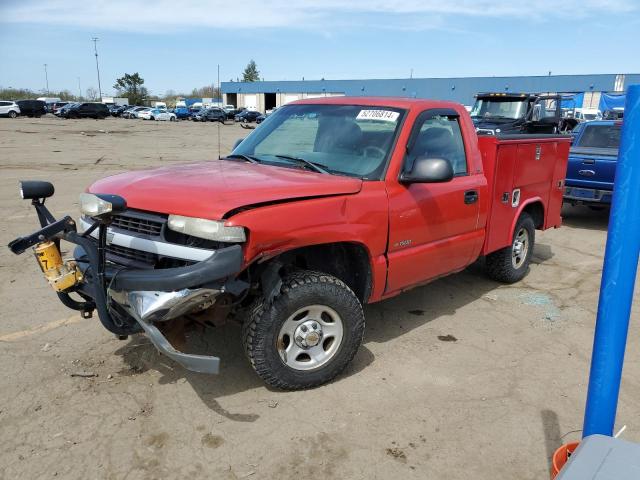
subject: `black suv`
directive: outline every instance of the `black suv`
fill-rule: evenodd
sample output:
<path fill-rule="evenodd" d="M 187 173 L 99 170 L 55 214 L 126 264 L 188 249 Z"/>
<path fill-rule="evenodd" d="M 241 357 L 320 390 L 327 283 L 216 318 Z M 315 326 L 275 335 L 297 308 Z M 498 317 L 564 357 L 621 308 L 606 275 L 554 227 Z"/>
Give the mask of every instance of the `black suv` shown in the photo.
<path fill-rule="evenodd" d="M 45 102 L 40 100 L 20 100 L 16 102 L 20 109 L 21 115 L 38 118 L 43 115 L 46 115 L 47 111 Z"/>
<path fill-rule="evenodd" d="M 224 123 L 226 119 L 226 113 L 220 108 L 215 107 L 202 110 L 196 114 L 193 118 L 194 121 L 200 121 L 204 122 L 209 121 L 216 121 Z"/>
<path fill-rule="evenodd" d="M 100 103 L 82 103 L 71 108 L 67 109 L 62 113 L 62 117 L 67 118 L 93 118 L 97 119 L 101 118 L 103 119 L 109 116 L 110 114 L 108 107 L 104 104 Z"/>
<path fill-rule="evenodd" d="M 256 121 L 258 117 L 262 115 L 260 112 L 256 111 L 250 111 L 246 110 L 235 116 L 235 122 L 249 123 L 252 122 Z"/>

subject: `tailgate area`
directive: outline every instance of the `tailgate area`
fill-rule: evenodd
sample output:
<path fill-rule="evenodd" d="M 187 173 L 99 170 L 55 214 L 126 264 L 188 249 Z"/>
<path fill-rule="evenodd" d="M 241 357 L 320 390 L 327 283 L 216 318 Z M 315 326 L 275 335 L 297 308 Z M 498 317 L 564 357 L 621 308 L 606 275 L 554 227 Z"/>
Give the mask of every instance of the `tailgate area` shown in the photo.
<path fill-rule="evenodd" d="M 484 255 L 511 245 L 514 226 L 520 214 L 525 209 L 533 215 L 539 230 L 560 226 L 564 184 L 570 143 L 570 137 L 554 135 L 514 135 L 512 136 L 479 136 L 479 145 L 482 155 L 484 169 L 488 182 L 490 198 L 486 238 L 483 248 Z"/>

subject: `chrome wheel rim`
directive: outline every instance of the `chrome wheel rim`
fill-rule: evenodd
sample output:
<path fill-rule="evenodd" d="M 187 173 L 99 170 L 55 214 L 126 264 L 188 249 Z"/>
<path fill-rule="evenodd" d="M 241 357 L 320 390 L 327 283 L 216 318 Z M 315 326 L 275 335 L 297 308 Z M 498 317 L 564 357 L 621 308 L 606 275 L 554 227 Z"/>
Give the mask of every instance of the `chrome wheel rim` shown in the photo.
<path fill-rule="evenodd" d="M 299 309 L 286 319 L 280 329 L 277 340 L 277 349 L 283 363 L 294 370 L 305 371 L 314 370 L 328 363 L 338 352 L 344 336 L 344 327 L 340 315 L 333 309 L 325 305 L 311 305 Z"/>
<path fill-rule="evenodd" d="M 512 264 L 515 269 L 519 269 L 524 263 L 528 253 L 529 247 L 529 235 L 527 229 L 523 227 L 517 233 L 514 239 L 512 247 Z"/>

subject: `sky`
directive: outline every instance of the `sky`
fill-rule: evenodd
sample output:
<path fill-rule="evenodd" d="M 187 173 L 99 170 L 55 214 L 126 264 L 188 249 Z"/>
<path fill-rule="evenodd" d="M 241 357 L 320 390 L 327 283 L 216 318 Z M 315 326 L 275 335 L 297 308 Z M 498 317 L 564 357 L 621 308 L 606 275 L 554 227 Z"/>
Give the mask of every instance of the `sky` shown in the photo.
<path fill-rule="evenodd" d="M 222 82 L 237 79 L 250 59 L 256 60 L 261 77 L 267 80 L 398 78 L 492 76 L 606 73 L 640 73 L 640 0 L 508 0 L 241 0 L 231 1 L 203 0 L 0 0 L 0 87 L 27 88 L 37 91 L 45 90 L 45 62 L 50 91 L 65 89 L 78 94 L 78 78 L 84 95 L 87 88 L 98 88 L 93 39 L 97 36 L 102 95 L 114 94 L 113 83 L 125 73 L 139 72 L 152 94 L 162 95 L 168 90 L 189 93 L 193 88 L 217 83 L 217 64 Z"/>

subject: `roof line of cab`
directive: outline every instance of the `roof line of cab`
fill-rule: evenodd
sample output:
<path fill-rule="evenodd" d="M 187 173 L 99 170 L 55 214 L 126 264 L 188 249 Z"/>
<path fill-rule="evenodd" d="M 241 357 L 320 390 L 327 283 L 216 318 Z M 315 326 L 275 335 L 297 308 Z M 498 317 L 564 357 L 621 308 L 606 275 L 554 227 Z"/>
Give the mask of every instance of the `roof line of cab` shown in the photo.
<path fill-rule="evenodd" d="M 460 106 L 462 108 L 459 103 L 449 101 L 401 97 L 391 97 L 378 96 L 374 97 L 346 96 L 336 96 L 332 97 L 317 97 L 298 100 L 288 103 L 287 105 L 323 104 L 340 105 L 369 106 L 411 109 L 412 108 L 428 107 L 439 108 L 452 108 Z"/>

